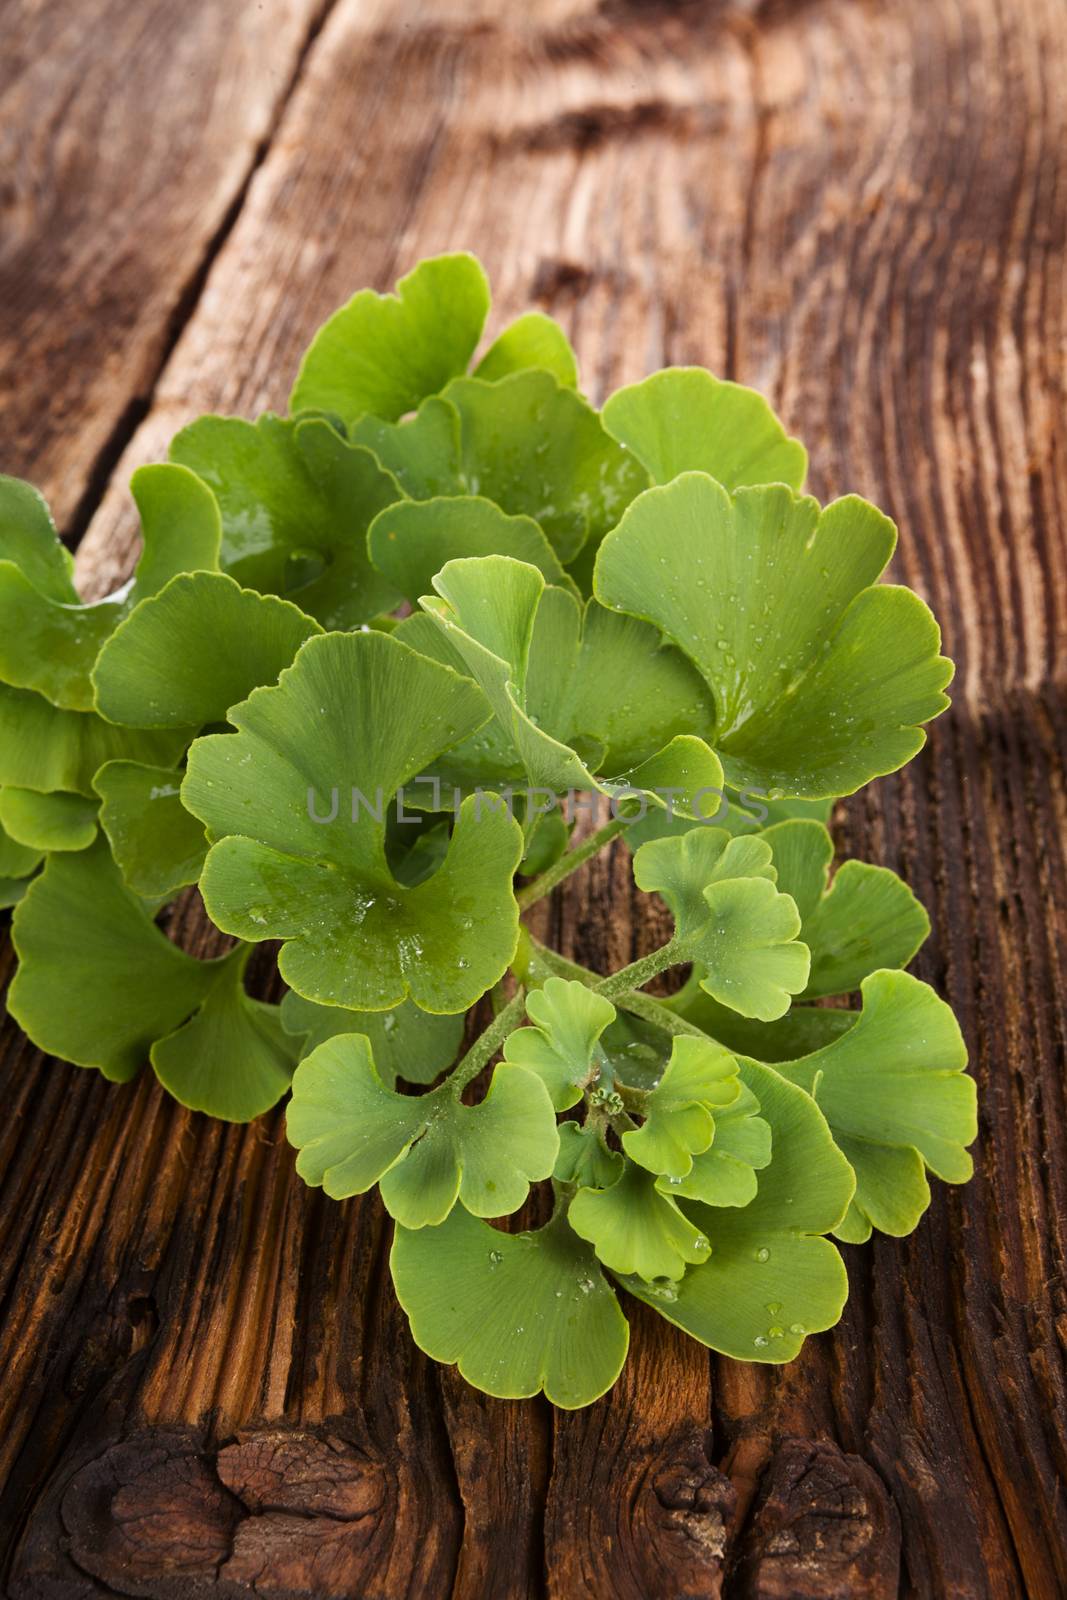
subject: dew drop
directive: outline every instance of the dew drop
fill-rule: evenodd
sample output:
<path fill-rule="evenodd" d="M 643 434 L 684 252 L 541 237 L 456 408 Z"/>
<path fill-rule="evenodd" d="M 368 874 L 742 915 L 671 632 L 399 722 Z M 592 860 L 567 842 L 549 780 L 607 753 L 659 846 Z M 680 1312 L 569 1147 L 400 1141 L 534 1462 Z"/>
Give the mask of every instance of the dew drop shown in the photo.
<path fill-rule="evenodd" d="M 758 1262 L 763 1263 L 767 1262 L 770 1258 L 770 1250 L 766 1247 L 760 1247 L 755 1252 L 755 1258 Z"/>
<path fill-rule="evenodd" d="M 491 1269 L 502 1263 L 503 1257 L 501 1252 L 495 1249 L 489 1251 L 488 1257 Z"/>
<path fill-rule="evenodd" d="M 807 1331 L 804 1325 L 797 1322 L 790 1324 L 790 1332 L 796 1335 L 804 1335 Z"/>
<path fill-rule="evenodd" d="M 756 1335 L 753 1341 L 754 1345 L 759 1348 L 765 1348 L 769 1343 L 769 1339 L 763 1335 Z"/>

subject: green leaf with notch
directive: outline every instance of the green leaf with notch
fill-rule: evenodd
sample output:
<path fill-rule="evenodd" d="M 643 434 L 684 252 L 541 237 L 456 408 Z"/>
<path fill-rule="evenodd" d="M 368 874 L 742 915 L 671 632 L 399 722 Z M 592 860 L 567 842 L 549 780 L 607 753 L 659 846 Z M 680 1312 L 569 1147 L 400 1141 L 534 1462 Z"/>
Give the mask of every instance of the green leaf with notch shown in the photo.
<path fill-rule="evenodd" d="M 396 881 L 385 856 L 385 806 L 398 790 L 446 748 L 472 733 L 486 717 L 486 701 L 474 685 L 383 633 L 315 637 L 306 644 L 275 687 L 258 689 L 228 716 L 237 733 L 203 737 L 192 746 L 182 793 L 184 805 L 204 822 L 214 840 L 200 886 L 215 924 L 239 937 L 283 939 L 278 968 L 288 984 L 309 999 L 358 1009 L 391 1009 L 409 994 L 427 1011 L 460 1012 L 472 1004 L 505 972 L 517 941 L 518 915 L 511 881 L 522 851 L 521 829 L 492 796 L 469 799 L 460 810 L 448 853 L 441 868 L 413 888 Z"/>
<path fill-rule="evenodd" d="M 723 830 L 697 828 L 684 835 L 652 841 L 640 847 L 633 857 L 634 880 L 642 890 L 662 893 L 677 920 L 678 960 L 691 959 L 700 970 L 699 984 L 721 1004 L 746 1016 L 769 1021 L 786 1014 L 793 996 L 803 990 L 809 971 L 809 951 L 797 938 L 802 923 L 794 901 L 775 889 L 769 847 L 757 836 L 730 837 Z"/>
<path fill-rule="evenodd" d="M 533 1074 L 506 1064 L 495 1069 L 484 1101 L 465 1106 L 449 1081 L 419 1097 L 401 1095 L 388 1088 L 377 1071 L 369 1040 L 363 1034 L 347 1034 L 326 1040 L 297 1066 L 287 1118 L 287 1135 L 299 1152 L 296 1165 L 302 1179 L 336 1200 L 365 1192 L 377 1183 L 388 1212 L 408 1229 L 442 1223 L 458 1200 L 473 1214 L 484 1217 L 510 1214 L 524 1202 L 531 1182 L 550 1176 L 558 1151 L 558 1137 L 548 1092 Z"/>
<path fill-rule="evenodd" d="M 566 1110 L 581 1101 L 584 1085 L 595 1078 L 599 1070 L 599 1039 L 616 1015 L 613 1004 L 581 983 L 550 976 L 541 988 L 532 991 L 526 998 L 526 1011 L 533 1026 L 515 1029 L 504 1042 L 504 1059 L 537 1075 L 544 1082 L 556 1111 Z"/>
<path fill-rule="evenodd" d="M 505 1235 L 457 1207 L 440 1227 L 412 1231 L 397 1227 L 390 1262 L 398 1300 L 407 1314 L 415 1343 L 436 1361 L 456 1365 L 467 1383 L 501 1398 L 525 1398 L 543 1391 L 551 1403 L 566 1410 L 590 1404 L 614 1384 L 625 1360 L 628 1344 L 627 1322 L 588 1245 L 577 1239 L 560 1213 L 541 1230 Z"/>
<path fill-rule="evenodd" d="M 897 1237 L 913 1230 L 930 1200 L 924 1167 L 948 1183 L 965 1183 L 973 1173 L 973 1162 L 965 1147 L 977 1137 L 975 1082 L 966 1073 L 967 1051 L 951 1008 L 927 985 L 904 972 L 878 971 L 862 980 L 863 1010 L 847 1034 L 802 1059 L 779 1064 L 776 1070 L 814 1095 L 835 1137 L 856 1170 L 856 1195 L 846 1234 L 847 1238 L 868 1237 L 872 1226 Z"/>
<path fill-rule="evenodd" d="M 701 686 L 678 653 L 664 650 L 652 629 L 622 623 L 594 603 L 584 607 L 569 592 L 547 585 L 537 568 L 502 555 L 449 562 L 433 580 L 439 597 L 424 597 L 422 605 L 459 661 L 483 688 L 507 747 L 531 786 L 550 795 L 575 790 L 595 790 L 620 796 L 644 792 L 661 806 L 669 793 L 683 809 L 691 796 L 723 781 L 718 759 L 689 729 L 704 717 Z M 468 780 L 482 746 L 454 752 L 458 764 L 466 759 Z M 500 760 L 500 745 L 487 752 Z"/>
<path fill-rule="evenodd" d="M 635 1275 L 648 1281 L 681 1279 L 688 1265 L 707 1261 L 709 1248 L 707 1236 L 684 1215 L 672 1199 L 657 1189 L 655 1176 L 628 1160 L 618 1180 L 606 1189 L 580 1189 L 569 1206 L 568 1219 L 575 1232 L 593 1245 L 598 1259 L 619 1276 Z"/>
<path fill-rule="evenodd" d="M 691 1172 L 695 1157 L 709 1150 L 715 1137 L 718 1112 L 729 1108 L 740 1094 L 737 1061 L 714 1041 L 680 1035 L 673 1038 L 671 1055 L 661 1079 L 647 1095 L 641 1109 L 644 1120 L 640 1127 L 623 1132 L 621 1142 L 626 1156 L 652 1173 L 681 1180 Z"/>
<path fill-rule="evenodd" d="M 10 550 L 12 558 L 0 559 L 0 680 L 16 688 L 35 691 L 59 708 L 84 712 L 93 710 L 92 668 L 104 643 L 131 609 L 177 571 L 217 564 L 220 528 L 218 512 L 209 490 L 181 466 L 146 466 L 134 474 L 131 487 L 143 521 L 144 550 L 132 581 L 110 598 L 83 604 L 69 574 L 69 561 L 48 518 L 46 526 L 38 514 L 29 538 L 25 510 L 33 503 L 9 487 L 15 480 L 0 480 L 0 557 Z M 3 530 L 9 516 L 21 532 L 9 541 Z M 46 538 L 50 535 L 55 553 L 49 555 Z"/>
<path fill-rule="evenodd" d="M 742 1061 L 741 1074 L 772 1130 L 773 1156 L 760 1176 L 756 1197 L 742 1208 L 713 1207 L 690 1201 L 680 1202 L 689 1218 L 711 1241 L 708 1259 L 676 1285 L 650 1286 L 631 1276 L 624 1287 L 713 1350 L 742 1360 L 781 1363 L 795 1358 L 807 1334 L 824 1330 L 838 1321 L 848 1292 L 847 1276 L 837 1249 L 823 1236 L 838 1226 L 848 1207 L 854 1186 L 853 1172 L 833 1141 L 825 1119 L 812 1098 L 764 1065 Z"/>
<path fill-rule="evenodd" d="M 392 421 L 417 408 L 424 397 L 437 393 L 454 377 L 465 372 L 481 336 L 490 303 L 489 286 L 479 261 L 464 252 L 428 258 L 397 282 L 395 294 L 380 294 L 368 288 L 359 292 L 320 328 L 304 357 L 290 397 L 290 412 L 313 410 L 334 414 L 349 425 L 366 413 Z"/>
<path fill-rule="evenodd" d="M 536 520 L 562 563 L 571 564 L 588 542 L 595 546 L 649 480 L 643 468 L 603 430 L 598 414 L 570 388 L 561 386 L 550 373 L 527 369 L 492 383 L 476 378 L 460 378 L 422 405 L 413 420 L 395 425 L 367 416 L 352 429 L 353 440 L 370 448 L 413 498 L 465 494 L 487 497 L 507 512 Z"/>
<path fill-rule="evenodd" d="M 827 888 L 833 845 L 827 830 L 817 822 L 797 820 L 780 823 L 766 829 L 761 836 L 772 847 L 779 888 L 794 898 L 803 919 L 801 936 L 812 952 L 811 972 L 803 999 L 853 992 L 874 969 L 905 967 L 929 934 L 928 915 L 908 886 L 891 870 L 854 860 L 844 862 Z"/>
<path fill-rule="evenodd" d="M 370 563 L 365 535 L 378 512 L 403 495 L 397 483 L 367 450 L 350 445 L 321 417 L 291 422 L 266 413 L 255 424 L 233 417 L 205 416 L 181 431 L 171 444 L 170 456 L 190 468 L 212 489 L 222 517 L 221 565 L 242 587 L 288 598 L 328 629 L 349 629 L 393 608 L 399 596 Z"/>
<path fill-rule="evenodd" d="M 926 605 L 910 590 L 876 583 L 893 550 L 896 530 L 886 517 L 855 495 L 822 508 L 779 485 L 742 488 L 733 495 L 702 473 L 686 473 L 638 497 L 602 545 L 596 564 L 595 593 L 602 604 L 652 622 L 694 662 L 715 698 L 715 720 L 707 732 L 732 784 L 809 798 L 850 793 L 875 776 L 896 770 L 920 750 L 925 738 L 921 725 L 944 710 L 952 664 L 939 655 L 940 633 Z"/>

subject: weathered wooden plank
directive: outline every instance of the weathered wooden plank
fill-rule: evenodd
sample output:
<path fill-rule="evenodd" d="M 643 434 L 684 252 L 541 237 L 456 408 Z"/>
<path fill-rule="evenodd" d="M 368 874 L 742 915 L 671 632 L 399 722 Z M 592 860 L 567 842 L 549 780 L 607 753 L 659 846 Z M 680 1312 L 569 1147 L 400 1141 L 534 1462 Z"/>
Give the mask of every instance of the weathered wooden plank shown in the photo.
<path fill-rule="evenodd" d="M 827 0 L 740 7 L 543 0 L 502 21 L 497 7 L 445 0 L 415 9 L 339 1 L 83 548 L 83 570 L 99 588 L 128 571 L 132 550 L 124 477 L 197 410 L 282 406 L 297 354 L 319 318 L 363 281 L 383 286 L 428 250 L 473 244 L 494 276 L 503 315 L 536 297 L 566 321 L 597 394 L 666 361 L 698 360 L 765 388 L 812 448 L 815 487 L 871 493 L 902 522 L 901 574 L 931 597 L 962 670 L 958 701 L 919 762 L 838 809 L 842 847 L 902 870 L 930 909 L 936 932 L 915 969 L 945 991 L 960 1015 L 983 1095 L 979 1175 L 966 1191 L 940 1193 L 917 1236 L 848 1252 L 853 1295 L 842 1326 L 780 1372 L 712 1360 L 650 1313 L 635 1314 L 632 1362 L 613 1395 L 576 1416 L 481 1400 L 413 1353 L 387 1283 L 383 1221 L 374 1204 L 335 1208 L 294 1182 L 278 1122 L 227 1132 L 174 1108 L 149 1084 L 114 1090 L 69 1067 L 41 1067 L 8 1035 L 16 1112 L 1 1131 L 0 1278 L 12 1365 L 0 1524 L 9 1530 L 14 1594 L 207 1594 L 229 1580 L 238 1592 L 507 1595 L 1054 1595 L 1067 1588 L 1064 1414 L 1065 1077 L 1064 709 L 1057 647 L 1064 637 L 1063 276 L 1063 26 L 1057 0 L 910 0 L 894 8 Z M 620 846 L 549 912 L 563 947 L 606 969 L 656 943 L 655 918 L 636 908 Z"/>
<path fill-rule="evenodd" d="M 196 296 L 201 274 L 225 228 L 294 79 L 303 51 L 318 24 L 327 0 L 273 0 L 269 6 L 233 6 L 222 0 L 192 0 L 184 5 L 124 0 L 45 1 L 9 0 L 0 19 L 0 358 L 6 380 L 0 392 L 0 463 L 6 472 L 31 478 L 51 501 L 61 528 L 80 527 L 126 439 L 146 408 L 161 362 Z"/>

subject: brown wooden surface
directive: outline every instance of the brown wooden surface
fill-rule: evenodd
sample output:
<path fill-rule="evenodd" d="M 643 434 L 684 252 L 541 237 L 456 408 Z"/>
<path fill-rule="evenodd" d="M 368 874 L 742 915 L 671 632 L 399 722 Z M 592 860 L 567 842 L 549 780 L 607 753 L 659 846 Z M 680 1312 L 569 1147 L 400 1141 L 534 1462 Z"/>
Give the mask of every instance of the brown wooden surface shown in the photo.
<path fill-rule="evenodd" d="M 595 396 L 668 361 L 697 361 L 763 388 L 811 449 L 815 492 L 866 492 L 902 524 L 898 574 L 930 598 L 959 667 L 954 706 L 917 762 L 838 809 L 841 848 L 902 870 L 931 911 L 935 932 L 914 969 L 949 996 L 968 1038 L 983 1105 L 976 1181 L 936 1197 L 916 1236 L 846 1251 L 853 1292 L 843 1323 L 784 1371 L 739 1366 L 708 1354 L 636 1306 L 630 1364 L 611 1396 L 578 1415 L 486 1400 L 414 1352 L 387 1282 L 385 1224 L 376 1202 L 337 1207 L 295 1182 L 279 1116 L 233 1131 L 177 1109 L 147 1077 L 126 1089 L 37 1057 L 7 1026 L 0 1150 L 0 1543 L 5 1589 L 18 1600 L 101 1596 L 527 1597 L 1057 1596 L 1067 1592 L 1065 907 L 1065 308 L 1067 9 L 1061 0 L 772 0 L 763 4 L 597 0 L 359 0 L 152 4 L 4 0 L 0 187 L 0 466 L 37 478 L 81 542 L 82 575 L 99 590 L 130 569 L 129 471 L 197 411 L 282 407 L 298 353 L 319 319 L 358 285 L 385 286 L 425 252 L 470 245 L 487 261 L 501 317 L 534 302 L 563 318 Z M 564 949 L 606 969 L 652 945 L 659 930 L 639 918 L 620 850 L 571 884 L 549 915 Z"/>

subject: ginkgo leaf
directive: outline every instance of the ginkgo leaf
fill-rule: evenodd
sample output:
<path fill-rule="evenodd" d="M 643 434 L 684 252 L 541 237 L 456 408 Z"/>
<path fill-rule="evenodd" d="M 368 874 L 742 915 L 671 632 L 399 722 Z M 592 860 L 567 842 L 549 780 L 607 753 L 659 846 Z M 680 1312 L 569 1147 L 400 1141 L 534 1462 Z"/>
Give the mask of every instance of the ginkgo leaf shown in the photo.
<path fill-rule="evenodd" d="M 604 541 L 596 563 L 595 594 L 604 605 L 651 621 L 694 662 L 715 698 L 715 724 L 706 730 L 732 784 L 809 798 L 850 793 L 873 777 L 895 770 L 919 751 L 925 739 L 921 726 L 944 709 L 951 664 L 939 655 L 940 633 L 926 605 L 910 590 L 876 583 L 892 552 L 896 532 L 887 518 L 856 496 L 845 497 L 821 510 L 816 502 L 778 485 L 740 488 L 733 496 L 706 474 L 691 472 L 638 497 Z"/>
<path fill-rule="evenodd" d="M 708 828 L 645 844 L 633 856 L 634 881 L 645 891 L 662 893 L 678 919 L 678 960 L 691 959 L 699 970 L 699 985 L 720 1003 L 744 1015 L 768 1021 L 786 1014 L 793 996 L 803 990 L 809 972 L 809 951 L 797 938 L 802 923 L 794 901 L 776 890 L 766 844 L 758 837 L 731 838 L 722 831 Z"/>
<path fill-rule="evenodd" d="M 45 556 L 45 526 L 39 522 L 31 553 L 29 540 L 9 541 L 13 559 L 0 559 L 0 680 L 12 686 L 35 691 L 60 708 L 87 712 L 94 707 L 91 671 L 102 646 L 129 610 L 176 572 L 217 563 L 220 528 L 218 512 L 209 490 L 192 474 L 177 465 L 146 466 L 134 474 L 131 487 L 142 518 L 144 549 L 133 579 L 114 595 L 92 603 L 82 603 L 69 577 L 62 578 L 66 555 Z M 0 487 L 0 558 L 9 546 L 2 532 L 5 497 Z M 54 530 L 50 529 L 54 545 L 61 550 Z M 175 537 L 178 525 L 182 531 L 181 542 Z M 18 563 L 20 550 L 27 564 Z"/>
<path fill-rule="evenodd" d="M 253 688 L 276 682 L 281 670 L 290 664 L 301 644 L 322 631 L 318 623 L 288 601 L 243 589 L 227 574 L 202 572 L 175 577 L 160 593 L 139 605 L 119 626 L 101 652 L 93 674 L 99 712 L 111 721 L 137 727 L 198 727 L 223 720 L 229 708 L 246 698 Z"/>
<path fill-rule="evenodd" d="M 363 1193 L 378 1182 L 386 1209 L 408 1229 L 441 1223 L 458 1200 L 473 1214 L 486 1217 L 510 1214 L 524 1202 L 531 1182 L 550 1176 L 558 1151 L 558 1137 L 548 1092 L 533 1074 L 506 1064 L 495 1069 L 484 1101 L 465 1106 L 450 1081 L 419 1097 L 396 1094 L 381 1081 L 367 1037 L 361 1034 L 339 1035 L 320 1044 L 297 1068 L 287 1118 L 288 1140 L 298 1149 L 297 1170 L 304 1181 L 336 1199 Z"/>
<path fill-rule="evenodd" d="M 465 372 L 480 338 L 489 308 L 489 286 L 480 263 L 470 254 L 458 253 L 427 258 L 396 284 L 396 294 L 379 294 L 369 288 L 359 292 L 319 329 L 303 359 L 290 399 L 290 411 L 316 410 L 334 414 L 350 425 L 365 413 L 392 421 L 415 409 L 426 396 L 436 394 L 453 377 Z"/>
<path fill-rule="evenodd" d="M 643 891 L 660 893 L 671 911 L 679 934 L 688 935 L 703 927 L 708 920 L 708 904 L 704 892 L 709 885 L 737 878 L 764 878 L 774 885 L 776 877 L 772 848 L 762 837 L 747 836 L 733 837 L 715 826 L 690 827 L 683 833 L 648 842 L 635 851 L 633 869 L 636 883 Z"/>
<path fill-rule="evenodd" d="M 77 794 L 41 793 L 24 788 L 8 787 L 0 790 L 0 824 L 9 836 L 20 844 L 42 852 L 80 850 L 92 843 L 97 831 L 97 807 L 95 802 Z"/>
<path fill-rule="evenodd" d="M 382 1012 L 358 1012 L 342 1007 L 320 1005 L 290 991 L 284 997 L 280 1007 L 282 1024 L 289 1034 L 299 1039 L 301 1060 L 324 1042 L 340 1034 L 361 1033 L 368 1038 L 380 1078 L 391 1089 L 399 1077 L 413 1084 L 428 1084 L 454 1062 L 465 1031 L 463 1015 L 432 1015 L 407 1001 L 394 1009 Z"/>
<path fill-rule="evenodd" d="M 504 1042 L 504 1059 L 536 1074 L 544 1082 L 556 1111 L 568 1110 L 582 1099 L 583 1086 L 594 1081 L 599 1070 L 599 1040 L 616 1015 L 613 1004 L 581 983 L 550 976 L 542 987 L 529 993 L 525 1008 L 533 1026 L 515 1029 Z"/>
<path fill-rule="evenodd" d="M 765 398 L 755 390 L 716 378 L 703 368 L 667 368 L 610 396 L 601 411 L 605 429 L 643 463 L 655 484 L 665 484 L 687 470 L 707 473 L 730 491 L 740 487 L 781 482 L 799 491 L 807 472 L 807 453 L 799 440 L 788 437 Z"/>
<path fill-rule="evenodd" d="M 776 1070 L 814 1095 L 838 1142 L 848 1141 L 848 1157 L 857 1171 L 856 1208 L 875 1228 L 897 1235 L 912 1231 L 930 1198 L 921 1163 L 946 1182 L 963 1183 L 972 1176 L 973 1162 L 965 1147 L 977 1137 L 975 1082 L 965 1072 L 967 1051 L 951 1008 L 926 984 L 903 972 L 879 971 L 862 980 L 863 1009 L 855 1023 L 842 1037 L 804 1058 L 779 1064 Z M 906 1152 L 901 1156 L 885 1156 L 883 1148 Z"/>
<path fill-rule="evenodd" d="M 496 381 L 524 369 L 534 368 L 551 373 L 562 387 L 578 388 L 578 368 L 575 354 L 561 327 L 551 318 L 541 312 L 528 312 L 515 319 L 494 341 L 474 369 L 472 376 L 489 381 Z"/>
<path fill-rule="evenodd" d="M 212 982 L 195 1014 L 174 1032 L 154 1042 L 149 1058 L 159 1080 L 181 1104 L 223 1120 L 244 1123 L 271 1109 L 289 1088 L 296 1057 L 294 1043 L 282 1028 L 278 1006 L 251 999 L 244 989 L 244 974 L 253 947 L 240 946 L 213 967 Z"/>
<path fill-rule="evenodd" d="M 204 822 L 214 840 L 200 885 L 208 912 L 219 927 L 240 937 L 283 939 L 278 968 L 288 984 L 309 999 L 360 1009 L 390 1009 L 410 994 L 425 1010 L 462 1012 L 503 975 L 514 950 L 519 920 L 511 881 L 522 850 L 521 829 L 494 796 L 471 797 L 460 809 L 448 854 L 436 873 L 413 888 L 396 881 L 385 856 L 385 807 L 399 788 L 444 750 L 474 731 L 486 717 L 485 700 L 474 685 L 381 632 L 311 638 L 274 687 L 260 688 L 228 715 L 237 732 L 200 738 L 190 751 L 182 794 L 184 805 Z"/>
<path fill-rule="evenodd" d="M 591 1124 L 581 1125 L 573 1121 L 565 1121 L 558 1126 L 560 1145 L 553 1175 L 557 1182 L 587 1188 L 606 1188 L 615 1183 L 623 1170 L 624 1157 L 606 1145 L 600 1127 Z"/>
<path fill-rule="evenodd" d="M 688 730 L 703 717 L 700 688 L 690 668 L 677 653 L 664 651 L 652 631 L 637 625 L 639 637 L 593 603 L 584 608 L 569 592 L 547 585 L 537 568 L 504 555 L 451 561 L 433 578 L 439 597 L 423 597 L 422 606 L 440 629 L 455 655 L 484 691 L 498 724 L 531 785 L 553 795 L 572 789 L 629 795 L 643 792 L 662 805 L 669 794 L 683 810 L 693 796 L 722 781 L 718 758 Z"/>
<path fill-rule="evenodd" d="M 656 1177 L 628 1160 L 619 1179 L 607 1189 L 580 1189 L 569 1206 L 568 1219 L 576 1234 L 593 1244 L 597 1256 L 604 1265 L 621 1276 L 635 1275 L 646 1280 L 681 1278 L 688 1265 L 708 1260 L 709 1245 L 707 1236 L 684 1216 L 673 1200 L 656 1189 Z"/>
<path fill-rule="evenodd" d="M 691 1168 L 684 1176 L 661 1176 L 656 1186 L 675 1199 L 693 1199 L 715 1206 L 743 1206 L 750 1203 L 758 1188 L 757 1171 L 768 1165 L 772 1152 L 771 1126 L 759 1114 L 759 1103 L 747 1085 L 739 1084 L 739 1093 L 730 1105 L 715 1111 L 713 1144 L 708 1149 L 693 1156 Z"/>
<path fill-rule="evenodd" d="M 328 629 L 348 629 L 394 607 L 399 595 L 371 564 L 366 547 L 366 533 L 378 512 L 402 496 L 398 484 L 368 451 L 348 444 L 325 419 L 287 421 L 266 413 L 255 424 L 233 417 L 205 416 L 181 431 L 170 445 L 171 458 L 192 469 L 212 490 L 222 517 L 221 567 L 245 588 L 289 598 Z"/>
<path fill-rule="evenodd" d="M 390 1262 L 397 1298 L 407 1314 L 415 1343 L 436 1361 L 457 1365 L 462 1376 L 477 1388 L 501 1398 L 525 1398 L 543 1390 L 550 1403 L 567 1410 L 589 1404 L 612 1387 L 625 1361 L 629 1330 L 616 1297 L 604 1279 L 591 1249 L 574 1235 L 561 1213 L 535 1233 L 503 1234 L 457 1207 L 440 1227 L 412 1231 L 397 1226 Z"/>
<path fill-rule="evenodd" d="M 128 759 L 148 764 L 171 765 L 182 757 L 191 730 L 156 731 L 114 726 L 92 712 L 79 712 L 58 708 L 36 693 L 0 684 L 0 785 L 46 793 L 61 791 L 94 799 L 93 778 L 102 765 L 111 760 Z"/>
<path fill-rule="evenodd" d="M 208 848 L 203 825 L 185 809 L 180 798 L 182 775 L 177 769 L 143 765 L 128 761 L 115 761 L 102 766 L 93 783 L 101 799 L 99 819 L 126 885 L 144 899 L 163 902 L 183 886 L 198 882 Z"/>
<path fill-rule="evenodd" d="M 705 1264 L 687 1273 L 679 1284 L 653 1287 L 633 1276 L 624 1280 L 627 1289 L 704 1344 L 736 1359 L 778 1363 L 794 1359 L 807 1335 L 831 1327 L 839 1318 L 849 1289 L 844 1266 L 834 1245 L 823 1236 L 840 1224 L 854 1190 L 853 1172 L 833 1142 L 827 1123 L 815 1102 L 769 1067 L 743 1061 L 740 1070 L 772 1131 L 773 1151 L 770 1163 L 760 1174 L 757 1193 L 750 1203 L 739 1208 L 680 1201 L 687 1215 L 711 1243 Z"/>
<path fill-rule="evenodd" d="M 414 419 L 396 425 L 367 416 L 352 428 L 352 440 L 369 448 L 415 500 L 440 495 L 472 494 L 490 499 L 507 512 L 535 519 L 563 564 L 570 564 L 588 542 L 594 547 L 649 480 L 641 465 L 605 432 L 597 413 L 571 388 L 562 386 L 551 373 L 526 369 L 491 383 L 479 378 L 456 378 L 441 394 L 424 402 Z"/>
<path fill-rule="evenodd" d="M 102 839 L 83 852 L 52 855 L 16 911 L 12 937 L 20 963 L 8 994 L 8 1010 L 31 1039 L 43 1050 L 82 1066 L 95 1067 L 113 1081 L 127 1081 L 142 1067 L 153 1041 L 179 1026 L 202 1001 L 214 977 L 213 964 L 195 960 L 173 945 L 154 924 L 140 899 L 125 887 Z"/>
<path fill-rule="evenodd" d="M 908 886 L 891 870 L 855 860 L 844 862 L 827 890 L 827 880 L 834 849 L 829 834 L 818 822 L 797 820 L 775 824 L 760 836 L 772 847 L 779 888 L 793 897 L 802 916 L 802 938 L 812 952 L 812 967 L 804 999 L 851 992 L 875 969 L 905 967 L 929 934 L 928 915 Z"/>
<path fill-rule="evenodd" d="M 59 603 L 77 602 L 78 596 L 73 583 L 73 557 L 61 542 L 46 501 L 29 483 L 0 473 L 0 562 L 13 564 L 20 569 L 38 592 Z"/>
<path fill-rule="evenodd" d="M 539 525 L 527 516 L 510 516 L 487 498 L 471 495 L 398 502 L 378 514 L 367 535 L 371 560 L 400 594 L 413 603 L 430 591 L 435 575 L 451 560 L 497 554 L 510 556 L 537 568 L 548 582 L 566 588 L 574 587 Z"/>
<path fill-rule="evenodd" d="M 724 1049 L 711 1041 L 681 1035 L 673 1038 L 671 1055 L 661 1079 L 649 1093 L 640 1110 L 645 1120 L 640 1127 L 622 1133 L 621 1142 L 626 1155 L 650 1172 L 680 1179 L 691 1171 L 694 1157 L 710 1149 L 715 1133 L 717 1112 L 734 1103 L 740 1092 L 737 1063 Z"/>
<path fill-rule="evenodd" d="M 44 850 L 21 843 L 10 834 L 0 820 L 0 877 L 11 880 L 28 877 L 44 858 Z"/>
<path fill-rule="evenodd" d="M 20 963 L 8 993 L 8 1009 L 33 1042 L 43 1050 L 81 1066 L 98 1068 L 105 1077 L 120 1083 L 133 1078 L 149 1058 L 168 1090 L 185 1105 L 228 1120 L 246 1121 L 270 1108 L 287 1089 L 295 1051 L 281 1030 L 278 1009 L 246 997 L 242 981 L 250 950 L 240 948 L 216 960 L 198 961 L 171 943 L 154 923 L 142 899 L 125 886 L 103 838 L 85 850 L 51 856 L 16 910 L 11 934 Z"/>

